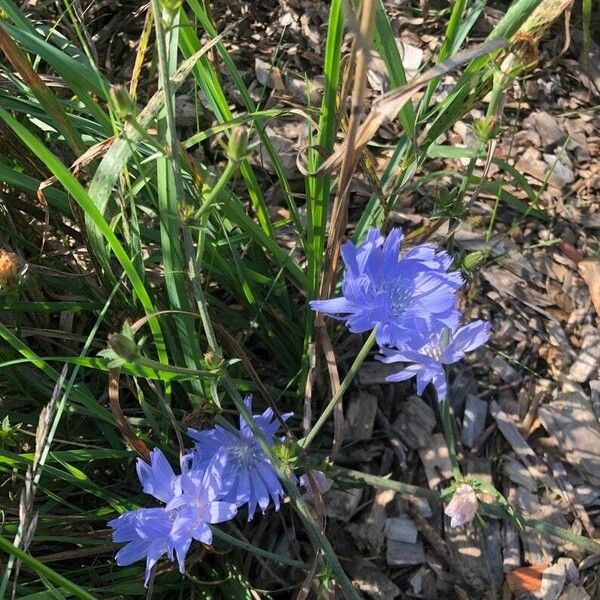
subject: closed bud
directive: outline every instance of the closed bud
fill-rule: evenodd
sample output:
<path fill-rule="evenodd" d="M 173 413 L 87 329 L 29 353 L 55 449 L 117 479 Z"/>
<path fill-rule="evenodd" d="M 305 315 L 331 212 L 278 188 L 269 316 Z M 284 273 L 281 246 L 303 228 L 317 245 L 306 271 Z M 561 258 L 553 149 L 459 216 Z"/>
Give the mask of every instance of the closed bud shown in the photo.
<path fill-rule="evenodd" d="M 248 133 L 246 128 L 242 126 L 237 126 L 232 132 L 229 141 L 227 151 L 227 156 L 231 161 L 238 162 L 244 159 L 246 155 L 248 146 Z"/>
<path fill-rule="evenodd" d="M 18 256 L 14 253 L 3 250 L 0 250 L 0 287 L 7 288 L 12 286 L 16 282 L 18 271 Z"/>
<path fill-rule="evenodd" d="M 444 511 L 447 516 L 451 518 L 450 527 L 461 527 L 474 519 L 478 506 L 477 496 L 475 491 L 469 484 L 463 484 L 457 488 L 450 502 Z"/>
<path fill-rule="evenodd" d="M 477 120 L 474 122 L 473 127 L 474 132 L 480 142 L 485 143 L 493 136 L 494 131 L 496 122 L 496 118 L 492 116 L 488 116 Z"/>
<path fill-rule="evenodd" d="M 182 223 L 187 224 L 191 222 L 194 216 L 195 211 L 192 206 L 185 202 L 178 203 L 178 210 L 179 218 Z"/>
<path fill-rule="evenodd" d="M 161 6 L 173 15 L 178 12 L 182 5 L 182 0 L 160 0 Z"/>
<path fill-rule="evenodd" d="M 222 368 L 223 364 L 223 358 L 220 354 L 213 351 L 209 351 L 204 354 L 204 360 L 206 367 L 210 370 L 218 370 Z"/>
<path fill-rule="evenodd" d="M 136 115 L 137 111 L 136 104 L 129 94 L 128 90 L 123 85 L 115 84 L 110 89 L 110 95 L 113 101 L 116 113 L 120 118 L 125 119 L 131 118 L 131 117 Z"/>
<path fill-rule="evenodd" d="M 127 362 L 136 362 L 141 356 L 140 351 L 134 340 L 120 333 L 117 333 L 109 335 L 108 342 L 109 347 L 118 357 Z"/>
<path fill-rule="evenodd" d="M 482 265 L 486 258 L 487 254 L 486 250 L 477 250 L 466 255 L 463 260 L 463 268 L 468 271 L 471 271 L 476 268 Z"/>

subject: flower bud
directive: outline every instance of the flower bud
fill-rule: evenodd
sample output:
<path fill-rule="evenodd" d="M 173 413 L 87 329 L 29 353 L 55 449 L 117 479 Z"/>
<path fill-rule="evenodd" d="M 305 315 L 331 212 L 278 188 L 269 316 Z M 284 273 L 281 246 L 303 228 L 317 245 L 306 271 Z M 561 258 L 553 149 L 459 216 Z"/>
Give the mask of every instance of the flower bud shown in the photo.
<path fill-rule="evenodd" d="M 247 129 L 243 126 L 237 126 L 232 132 L 228 143 L 227 156 L 231 161 L 238 162 L 244 159 L 247 153 L 248 141 L 248 134 Z"/>
<path fill-rule="evenodd" d="M 456 490 L 451 500 L 444 511 L 451 519 L 450 527 L 460 527 L 472 521 L 477 511 L 478 505 L 477 497 L 473 488 L 467 484 L 462 484 Z"/>
<path fill-rule="evenodd" d="M 182 5 L 182 0 L 160 0 L 161 6 L 173 15 L 179 10 Z"/>
<path fill-rule="evenodd" d="M 484 250 L 477 250 L 466 255 L 463 260 L 463 266 L 465 270 L 471 271 L 479 267 L 483 264 L 487 257 L 488 253 Z"/>
<path fill-rule="evenodd" d="M 477 137 L 480 142 L 485 143 L 493 136 L 496 123 L 495 117 L 487 116 L 474 121 L 473 128 L 474 133 Z"/>
<path fill-rule="evenodd" d="M 117 333 L 109 335 L 108 342 L 109 347 L 118 357 L 127 362 L 136 362 L 141 356 L 139 349 L 134 340 L 120 333 Z"/>
<path fill-rule="evenodd" d="M 110 95 L 114 104 L 117 116 L 123 119 L 128 119 L 137 114 L 137 108 L 127 89 L 122 84 L 115 84 L 110 89 Z"/>
<path fill-rule="evenodd" d="M 180 202 L 178 205 L 178 212 L 180 221 L 185 224 L 189 224 L 193 220 L 194 216 L 195 210 L 191 205 L 185 202 Z"/>
<path fill-rule="evenodd" d="M 204 354 L 204 362 L 208 370 L 220 370 L 223 366 L 223 356 L 219 353 L 213 351 L 209 351 Z"/>
<path fill-rule="evenodd" d="M 16 282 L 18 270 L 18 256 L 14 253 L 3 250 L 0 250 L 0 287 L 7 288 L 12 286 Z"/>
<path fill-rule="evenodd" d="M 310 475 L 307 473 L 300 476 L 299 481 L 300 486 L 304 488 L 306 491 L 303 497 L 307 500 L 312 499 L 316 490 L 314 490 L 313 485 L 314 484 L 320 494 L 324 494 L 332 487 L 333 481 L 322 472 L 317 470 L 311 470 Z"/>

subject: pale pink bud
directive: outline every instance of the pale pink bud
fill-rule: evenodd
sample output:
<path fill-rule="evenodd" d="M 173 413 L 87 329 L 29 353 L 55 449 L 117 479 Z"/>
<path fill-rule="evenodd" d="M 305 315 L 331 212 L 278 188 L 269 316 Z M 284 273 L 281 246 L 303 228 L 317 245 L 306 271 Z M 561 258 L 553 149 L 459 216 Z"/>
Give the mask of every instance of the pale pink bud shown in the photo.
<path fill-rule="evenodd" d="M 316 470 L 311 470 L 310 472 L 313 481 L 316 485 L 320 494 L 326 493 L 331 488 L 333 481 L 326 476 L 323 472 Z M 309 478 L 308 474 L 302 474 L 299 479 L 300 486 L 306 490 L 304 498 L 308 500 L 313 497 L 313 483 L 311 483 L 311 478 Z"/>
<path fill-rule="evenodd" d="M 451 527 L 460 527 L 472 521 L 476 513 L 478 505 L 477 497 L 473 488 L 467 484 L 462 484 L 456 490 L 451 500 L 444 511 L 446 515 L 451 518 Z"/>

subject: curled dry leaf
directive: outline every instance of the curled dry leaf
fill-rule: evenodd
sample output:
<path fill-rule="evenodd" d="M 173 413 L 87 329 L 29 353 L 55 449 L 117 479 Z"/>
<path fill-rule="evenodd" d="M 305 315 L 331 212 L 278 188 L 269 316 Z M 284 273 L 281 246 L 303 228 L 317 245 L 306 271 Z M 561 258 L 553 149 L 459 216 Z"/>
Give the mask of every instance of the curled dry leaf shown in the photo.
<path fill-rule="evenodd" d="M 586 283 L 589 289 L 591 299 L 597 313 L 600 317 L 600 261 L 590 260 L 583 260 L 578 263 L 578 267 L 580 274 Z"/>

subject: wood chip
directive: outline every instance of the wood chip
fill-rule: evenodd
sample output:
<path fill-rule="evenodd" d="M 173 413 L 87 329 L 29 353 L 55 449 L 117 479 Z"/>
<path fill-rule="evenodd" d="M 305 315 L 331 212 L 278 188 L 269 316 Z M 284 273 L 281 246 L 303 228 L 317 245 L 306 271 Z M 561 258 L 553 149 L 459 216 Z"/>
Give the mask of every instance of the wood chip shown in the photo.
<path fill-rule="evenodd" d="M 400 408 L 398 416 L 393 425 L 394 429 L 400 434 L 401 438 L 408 447 L 413 449 L 422 447 L 429 443 L 433 429 L 436 423 L 435 415 L 432 409 L 418 396 L 412 394 Z"/>
<path fill-rule="evenodd" d="M 377 411 L 378 398 L 374 395 L 362 390 L 352 396 L 345 417 L 345 431 L 344 438 L 348 441 L 354 442 L 361 441 L 370 440 L 372 436 L 374 423 Z"/>
<path fill-rule="evenodd" d="M 524 513 L 529 518 L 547 520 L 568 529 L 568 524 L 562 513 L 558 513 L 554 507 L 540 503 L 537 495 L 522 487 L 516 487 L 514 497 L 514 503 L 517 509 Z M 530 564 L 551 564 L 557 549 L 557 542 L 531 529 L 527 528 L 519 532 L 522 543 L 525 561 Z"/>
<path fill-rule="evenodd" d="M 569 559 L 561 559 L 556 563 L 549 567 L 543 572 L 540 589 L 533 595 L 540 600 L 558 600 L 559 596 L 564 588 L 567 578 L 568 572 L 567 561 L 574 562 Z"/>
<path fill-rule="evenodd" d="M 449 520 L 446 516 L 446 521 L 447 527 L 445 533 L 445 537 L 449 551 L 455 555 L 455 560 L 459 560 L 464 566 L 467 569 L 477 577 L 488 584 L 491 584 L 491 574 L 487 564 L 487 560 L 485 544 L 481 530 L 475 527 L 472 523 L 464 527 L 458 528 L 451 528 L 449 525 Z"/>
<path fill-rule="evenodd" d="M 552 485 L 545 468 L 540 464 L 537 456 L 522 435 L 511 419 L 501 410 L 499 405 L 494 400 L 490 404 L 490 411 L 498 426 L 498 428 L 506 440 L 517 455 L 526 466 L 533 477 L 550 486 Z"/>
<path fill-rule="evenodd" d="M 467 395 L 463 421 L 462 438 L 463 444 L 471 449 L 475 444 L 484 430 L 488 407 L 488 403 L 473 395 Z"/>
<path fill-rule="evenodd" d="M 538 482 L 531 474 L 527 468 L 520 462 L 510 457 L 505 457 L 502 463 L 503 472 L 513 483 L 525 487 L 531 492 L 536 492 L 538 488 Z"/>
<path fill-rule="evenodd" d="M 362 386 L 379 385 L 387 383 L 386 378 L 391 375 L 398 372 L 398 366 L 394 364 L 386 364 L 374 361 L 375 362 L 365 362 L 360 369 L 357 376 L 359 384 Z"/>
<path fill-rule="evenodd" d="M 566 587 L 561 595 L 559 600 L 591 600 L 591 597 L 583 587 L 572 584 Z"/>
<path fill-rule="evenodd" d="M 525 594 L 540 591 L 542 580 L 542 575 L 547 566 L 545 563 L 526 567 L 520 567 L 506 574 L 506 582 L 510 590 L 516 594 Z"/>
<path fill-rule="evenodd" d="M 494 356 L 489 363 L 492 372 L 506 384 L 515 384 L 521 381 L 522 377 L 519 373 L 510 363 L 500 356 Z"/>
<path fill-rule="evenodd" d="M 353 488 L 348 490 L 332 490 L 327 493 L 324 498 L 326 515 L 331 518 L 340 520 L 347 523 L 352 517 L 359 505 L 362 497 L 362 488 Z"/>
<path fill-rule="evenodd" d="M 390 502 L 394 500 L 396 492 L 389 490 L 378 490 L 375 495 L 374 500 L 369 511 L 364 519 L 361 523 L 351 523 L 346 527 L 356 542 L 358 547 L 371 553 L 379 553 L 383 549 L 384 539 L 384 529 L 386 526 L 386 509 Z"/>
<path fill-rule="evenodd" d="M 418 450 L 421 461 L 424 467 L 430 489 L 435 489 L 443 482 L 451 478 L 452 474 L 452 467 L 447 446 L 443 434 L 439 433 L 431 435 L 426 446 Z"/>
<path fill-rule="evenodd" d="M 544 111 L 536 111 L 523 120 L 523 126 L 534 130 L 539 134 L 541 143 L 543 148 L 550 148 L 555 146 L 565 140 L 567 136 L 567 132 L 552 115 Z"/>
<path fill-rule="evenodd" d="M 503 565 L 503 572 L 508 573 L 521 565 L 521 555 L 518 531 L 515 524 L 509 520 L 505 520 L 503 524 L 502 535 Z"/>
<path fill-rule="evenodd" d="M 537 312 L 549 318 L 554 318 L 542 308 L 554 305 L 554 299 L 532 287 L 528 282 L 521 277 L 508 271 L 505 267 L 492 267 L 482 270 L 483 277 L 495 288 L 502 294 L 514 297 Z"/>
<path fill-rule="evenodd" d="M 584 383 L 594 376 L 598 374 L 600 363 L 600 333 L 597 328 L 591 326 L 587 326 L 582 340 L 581 351 L 572 365 L 569 371 L 569 377 L 574 381 L 580 383 Z"/>
<path fill-rule="evenodd" d="M 587 476 L 591 483 L 600 484 L 600 429 L 597 418 L 592 410 L 590 401 L 583 391 L 558 393 L 557 399 L 539 408 L 539 417 L 549 435 L 555 438 L 558 443 L 558 448 L 562 456 L 576 469 Z"/>
<path fill-rule="evenodd" d="M 416 544 L 411 544 L 404 542 L 392 540 L 388 540 L 387 544 L 386 559 L 388 565 L 393 566 L 402 566 L 423 564 L 425 561 L 425 556 L 423 544 L 420 540 Z"/>
<path fill-rule="evenodd" d="M 388 600 L 398 597 L 400 593 L 400 589 L 379 569 L 372 563 L 368 561 L 349 561 L 345 567 L 351 576 L 353 585 L 366 596 L 375 600 Z"/>
<path fill-rule="evenodd" d="M 407 517 L 402 518 L 387 518 L 385 526 L 385 537 L 389 540 L 399 541 L 414 544 L 417 542 L 418 530 L 413 520 Z"/>

